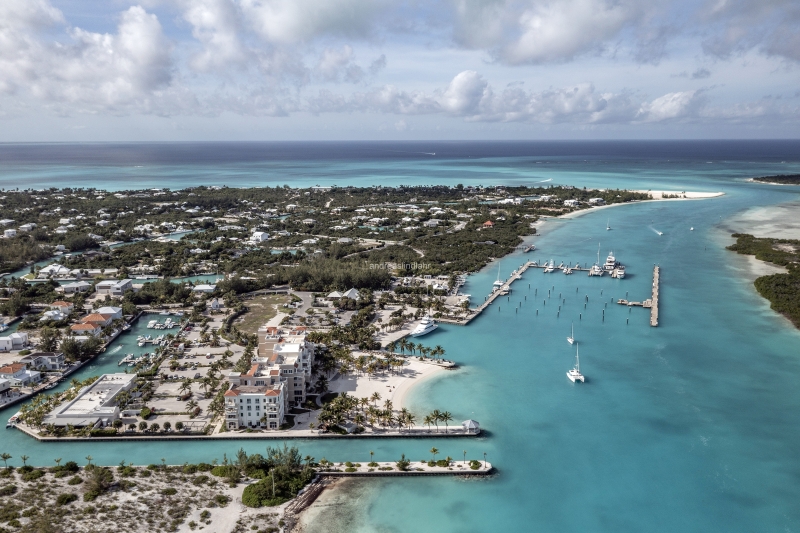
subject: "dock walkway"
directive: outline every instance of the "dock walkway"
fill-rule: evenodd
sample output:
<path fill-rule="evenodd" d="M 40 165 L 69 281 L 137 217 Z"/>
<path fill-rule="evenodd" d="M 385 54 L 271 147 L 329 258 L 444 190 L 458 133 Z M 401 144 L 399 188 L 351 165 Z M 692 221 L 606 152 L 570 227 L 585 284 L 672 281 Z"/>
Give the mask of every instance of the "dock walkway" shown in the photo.
<path fill-rule="evenodd" d="M 659 318 L 658 300 L 659 296 L 659 287 L 660 267 L 655 265 L 653 274 L 652 297 L 650 325 L 654 327 L 658 326 Z"/>

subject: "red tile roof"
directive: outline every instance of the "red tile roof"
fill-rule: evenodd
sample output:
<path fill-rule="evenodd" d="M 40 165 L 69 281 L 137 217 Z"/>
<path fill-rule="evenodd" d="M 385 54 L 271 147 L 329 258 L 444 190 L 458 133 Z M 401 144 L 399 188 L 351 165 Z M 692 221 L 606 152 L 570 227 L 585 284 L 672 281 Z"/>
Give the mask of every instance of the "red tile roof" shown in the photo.
<path fill-rule="evenodd" d="M 12 364 L 0 367 L 0 374 L 14 374 L 21 370 L 25 369 L 26 365 L 19 363 L 12 363 Z"/>
<path fill-rule="evenodd" d="M 239 392 L 237 390 L 233 389 L 226 391 L 224 394 L 225 397 L 234 397 L 239 396 Z"/>
<path fill-rule="evenodd" d="M 251 377 L 255 376 L 258 371 L 259 367 L 259 365 L 257 364 L 253 364 L 250 369 L 247 373 L 246 375 Z"/>
<path fill-rule="evenodd" d="M 265 396 L 280 396 L 281 392 L 280 390 L 276 390 L 270 389 L 265 392 Z"/>

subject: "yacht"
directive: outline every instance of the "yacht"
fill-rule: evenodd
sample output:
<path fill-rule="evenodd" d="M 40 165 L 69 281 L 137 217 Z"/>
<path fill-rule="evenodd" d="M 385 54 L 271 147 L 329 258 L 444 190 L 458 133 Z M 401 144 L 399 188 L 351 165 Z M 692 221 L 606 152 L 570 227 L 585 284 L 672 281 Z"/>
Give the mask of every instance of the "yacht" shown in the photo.
<path fill-rule="evenodd" d="M 573 383 L 577 381 L 585 382 L 585 377 L 581 374 L 580 370 L 579 359 L 578 348 L 576 345 L 576 360 L 575 367 L 567 372 L 567 376 Z"/>
<path fill-rule="evenodd" d="M 411 337 L 417 337 L 425 335 L 433 331 L 439 327 L 435 322 L 430 316 L 426 315 L 420 322 L 417 326 L 410 334 Z"/>
<path fill-rule="evenodd" d="M 611 275 L 613 278 L 620 279 L 624 279 L 625 275 L 625 268 L 623 265 L 619 265 L 612 271 Z"/>
<path fill-rule="evenodd" d="M 157 320 L 150 320 L 152 321 L 148 322 L 147 327 L 149 329 L 154 329 L 155 325 L 157 324 Z"/>
<path fill-rule="evenodd" d="M 573 273 L 573 269 L 572 268 L 567 266 L 568 267 L 564 267 L 562 270 L 565 275 L 569 275 Z"/>
<path fill-rule="evenodd" d="M 619 267 L 619 262 L 617 262 L 615 257 L 612 252 L 610 252 L 603 267 L 605 271 L 609 273 L 613 271 L 618 265 Z"/>
<path fill-rule="evenodd" d="M 574 339 L 574 323 L 573 323 L 571 328 L 571 332 L 570 336 L 567 337 L 567 340 L 569 344 L 574 344 L 575 340 Z"/>
<path fill-rule="evenodd" d="M 604 269 L 600 266 L 599 261 L 599 246 L 598 244 L 597 261 L 589 270 L 588 276 L 601 276 L 605 273 Z"/>
<path fill-rule="evenodd" d="M 553 259 L 548 264 L 546 261 L 543 272 L 545 273 L 549 273 L 553 272 L 555 268 Z"/>

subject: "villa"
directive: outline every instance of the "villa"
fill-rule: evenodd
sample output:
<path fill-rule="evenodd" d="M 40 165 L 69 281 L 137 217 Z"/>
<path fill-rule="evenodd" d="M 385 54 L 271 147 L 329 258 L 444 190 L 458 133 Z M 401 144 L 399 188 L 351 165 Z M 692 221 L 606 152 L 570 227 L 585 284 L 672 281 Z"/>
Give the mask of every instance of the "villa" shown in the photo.
<path fill-rule="evenodd" d="M 20 363 L 28 364 L 32 368 L 41 370 L 60 371 L 64 369 L 65 365 L 65 355 L 60 352 L 38 352 L 26 356 L 20 359 Z"/>
<path fill-rule="evenodd" d="M 62 286 L 64 294 L 72 294 L 76 293 L 87 292 L 91 288 L 91 284 L 82 280 L 77 282 L 69 283 Z"/>
<path fill-rule="evenodd" d="M 24 332 L 15 332 L 4 337 L 0 337 L 0 351 L 7 351 L 23 349 L 28 343 L 28 334 Z"/>
<path fill-rule="evenodd" d="M 12 363 L 12 364 L 0 367 L 0 379 L 4 379 L 10 382 L 12 387 L 24 387 L 33 385 L 41 380 L 41 376 L 40 372 L 31 370 L 28 369 L 26 364 L 22 363 Z"/>
<path fill-rule="evenodd" d="M 96 293 L 100 295 L 122 296 L 126 290 L 132 290 L 132 280 L 128 279 L 122 280 L 109 280 L 98 282 L 95 287 Z"/>
<path fill-rule="evenodd" d="M 283 422 L 285 411 L 285 384 L 281 382 L 267 385 L 243 385 L 233 384 L 229 390 L 224 393 L 226 425 L 228 429 L 251 428 L 257 428 L 278 429 Z"/>

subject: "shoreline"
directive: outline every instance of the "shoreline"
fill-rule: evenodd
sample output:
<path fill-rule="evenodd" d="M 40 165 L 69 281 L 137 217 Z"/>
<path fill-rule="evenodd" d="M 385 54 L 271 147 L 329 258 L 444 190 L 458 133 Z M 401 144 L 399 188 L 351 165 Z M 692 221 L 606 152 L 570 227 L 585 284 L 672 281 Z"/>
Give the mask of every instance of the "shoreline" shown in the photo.
<path fill-rule="evenodd" d="M 702 200 L 716 198 L 724 196 L 725 192 L 687 192 L 665 191 L 633 190 L 632 192 L 652 194 L 653 198 L 649 200 L 640 200 L 628 202 L 610 204 L 594 207 L 587 209 L 582 209 L 558 216 L 547 216 L 546 219 L 570 219 L 609 208 L 630 205 L 653 202 L 690 201 Z M 678 198 L 662 198 L 663 194 L 684 194 L 686 197 Z M 541 220 L 546 217 L 540 217 Z M 537 226 L 537 233 L 539 229 Z"/>

